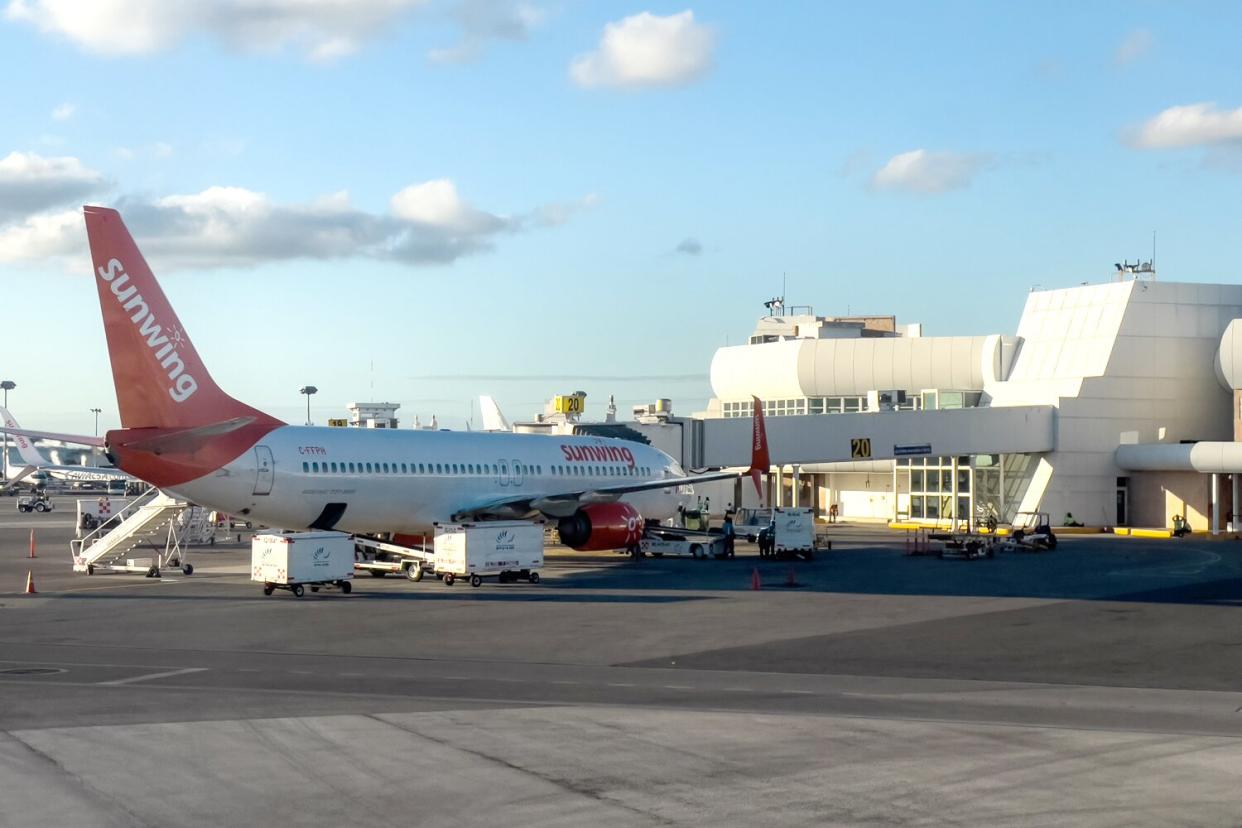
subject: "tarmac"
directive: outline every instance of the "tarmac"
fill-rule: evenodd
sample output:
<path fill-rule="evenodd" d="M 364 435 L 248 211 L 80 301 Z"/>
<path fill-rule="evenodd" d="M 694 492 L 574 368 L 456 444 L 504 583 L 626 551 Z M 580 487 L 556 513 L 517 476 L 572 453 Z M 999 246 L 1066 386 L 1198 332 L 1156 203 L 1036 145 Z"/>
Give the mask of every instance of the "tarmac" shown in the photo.
<path fill-rule="evenodd" d="M 1240 825 L 1242 816 L 1242 551 L 1233 543 L 1066 536 L 1054 552 L 964 562 L 905 556 L 901 534 L 848 524 L 831 528 L 834 549 L 809 562 L 769 562 L 743 543 L 735 560 L 643 559 L 550 548 L 543 583 L 445 587 L 436 580 L 358 577 L 352 593 L 263 594 L 249 579 L 249 545 L 228 542 L 192 550 L 193 576 L 78 575 L 71 572 L 72 498 L 59 498 L 52 514 L 19 514 L 4 497 L 0 512 L 0 826 L 231 825 L 645 825 Z M 38 558 L 26 558 L 30 529 L 36 529 Z M 39 594 L 19 594 L 29 570 Z"/>

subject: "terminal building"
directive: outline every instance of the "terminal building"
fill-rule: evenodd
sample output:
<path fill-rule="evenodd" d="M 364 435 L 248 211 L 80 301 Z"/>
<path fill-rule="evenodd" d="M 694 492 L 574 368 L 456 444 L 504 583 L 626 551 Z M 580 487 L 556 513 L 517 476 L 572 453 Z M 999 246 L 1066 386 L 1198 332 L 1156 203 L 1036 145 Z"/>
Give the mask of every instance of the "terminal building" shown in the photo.
<path fill-rule="evenodd" d="M 753 395 L 762 399 L 774 466 L 767 499 L 770 505 L 809 505 L 825 518 L 834 510 L 842 519 L 903 520 L 933 523 L 995 515 L 1004 523 L 1020 512 L 1044 511 L 1059 525 L 1069 513 L 1076 521 L 1097 526 L 1167 526 L 1180 515 L 1195 529 L 1228 529 L 1239 509 L 1238 484 L 1242 455 L 1242 285 L 1159 282 L 1148 267 L 1141 273 L 1120 273 L 1118 282 L 1030 292 L 1016 332 L 974 336 L 923 336 L 919 325 L 898 325 L 892 317 L 827 317 L 774 300 L 745 344 L 720 348 L 711 362 L 712 399 L 683 445 L 681 460 L 688 466 L 746 465 Z M 712 489 L 713 504 L 753 505 L 755 492 L 742 484 Z"/>

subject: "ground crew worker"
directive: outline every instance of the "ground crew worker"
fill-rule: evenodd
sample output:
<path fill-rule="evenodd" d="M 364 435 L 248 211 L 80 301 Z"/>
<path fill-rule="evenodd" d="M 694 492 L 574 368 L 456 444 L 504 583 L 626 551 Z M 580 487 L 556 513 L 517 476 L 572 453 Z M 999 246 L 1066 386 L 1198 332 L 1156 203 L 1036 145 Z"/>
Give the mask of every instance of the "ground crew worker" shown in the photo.
<path fill-rule="evenodd" d="M 734 549 L 736 536 L 732 515 L 726 515 L 722 529 L 725 544 L 724 549 L 724 553 L 726 557 L 734 557 L 735 553 Z"/>

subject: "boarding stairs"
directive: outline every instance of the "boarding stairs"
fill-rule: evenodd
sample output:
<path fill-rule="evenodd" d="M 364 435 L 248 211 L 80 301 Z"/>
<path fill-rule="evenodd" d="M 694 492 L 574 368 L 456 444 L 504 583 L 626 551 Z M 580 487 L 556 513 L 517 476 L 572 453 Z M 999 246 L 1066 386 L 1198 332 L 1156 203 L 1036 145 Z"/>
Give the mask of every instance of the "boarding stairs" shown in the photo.
<path fill-rule="evenodd" d="M 100 569 L 143 573 L 150 577 L 158 577 L 162 568 L 180 566 L 187 575 L 193 570 L 185 560 L 185 549 L 194 532 L 204 533 L 202 524 L 207 523 L 205 510 L 152 488 L 148 493 L 136 498 L 117 514 L 83 537 L 70 542 L 74 571 L 93 574 Z M 147 550 L 154 554 L 143 555 Z"/>

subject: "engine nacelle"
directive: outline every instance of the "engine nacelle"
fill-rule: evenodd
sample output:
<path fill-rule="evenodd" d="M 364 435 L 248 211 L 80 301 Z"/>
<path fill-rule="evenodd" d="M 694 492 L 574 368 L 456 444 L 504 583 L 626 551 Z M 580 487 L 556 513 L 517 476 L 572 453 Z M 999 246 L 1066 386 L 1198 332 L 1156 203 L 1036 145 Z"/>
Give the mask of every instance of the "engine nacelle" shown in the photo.
<path fill-rule="evenodd" d="M 591 504 L 583 507 L 569 517 L 563 518 L 558 522 L 558 530 L 562 543 L 577 551 L 594 551 L 626 549 L 638 544 L 643 532 L 644 520 L 633 506 L 623 502 Z"/>

